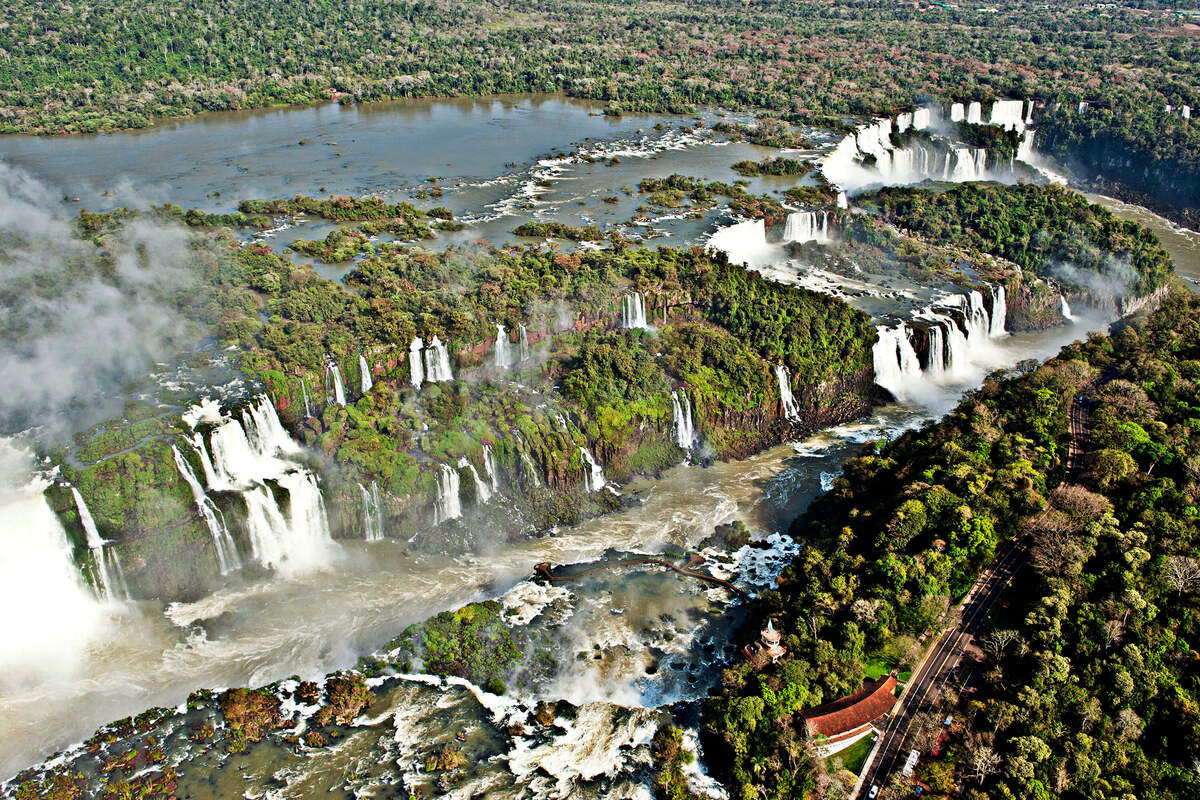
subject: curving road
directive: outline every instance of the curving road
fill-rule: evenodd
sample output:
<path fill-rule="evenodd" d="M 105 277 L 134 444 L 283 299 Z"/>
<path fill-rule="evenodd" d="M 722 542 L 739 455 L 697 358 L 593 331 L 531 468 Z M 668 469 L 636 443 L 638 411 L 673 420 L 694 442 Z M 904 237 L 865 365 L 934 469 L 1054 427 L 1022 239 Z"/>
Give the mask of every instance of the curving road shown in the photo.
<path fill-rule="evenodd" d="M 1029 537 L 1023 537 L 1009 544 L 983 573 L 964 599 L 959 623 L 941 635 L 911 678 L 901 698 L 899 707 L 891 717 L 860 780 L 857 797 L 867 799 L 873 786 L 884 786 L 894 770 L 903 764 L 910 747 L 905 747 L 913 717 L 932 706 L 930 696 L 936 686 L 949 683 L 965 651 L 984 622 L 992 606 L 1024 562 L 1030 544 Z M 1096 386 L 1107 382 L 1112 376 L 1106 376 L 1083 386 L 1072 399 L 1068 414 L 1070 439 L 1067 457 L 1067 473 L 1064 484 L 1073 484 L 1077 481 L 1090 440 L 1089 429 L 1090 395 Z"/>

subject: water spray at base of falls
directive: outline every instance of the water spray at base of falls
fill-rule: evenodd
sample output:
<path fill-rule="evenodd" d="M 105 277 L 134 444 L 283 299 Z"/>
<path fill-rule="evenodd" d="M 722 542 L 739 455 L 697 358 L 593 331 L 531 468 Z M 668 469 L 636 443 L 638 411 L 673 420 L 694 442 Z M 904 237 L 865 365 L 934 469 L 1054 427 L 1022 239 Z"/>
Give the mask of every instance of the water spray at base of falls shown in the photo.
<path fill-rule="evenodd" d="M 1068 301 L 1065 295 L 1060 295 L 1060 310 L 1063 317 L 1068 321 L 1073 322 L 1079 319 L 1074 315 L 1073 315 Z"/>
<path fill-rule="evenodd" d="M 177 467 L 191 490 L 201 516 L 204 520 L 212 538 L 219 571 L 223 575 L 240 569 L 243 565 L 235 543 L 227 527 L 222 513 L 208 496 L 195 474 L 193 469 L 176 446 L 172 444 L 172 452 Z"/>
<path fill-rule="evenodd" d="M 824 211 L 791 212 L 786 219 L 783 235 L 783 241 L 796 243 L 815 242 L 823 244 L 830 241 L 828 230 L 828 212 Z"/>

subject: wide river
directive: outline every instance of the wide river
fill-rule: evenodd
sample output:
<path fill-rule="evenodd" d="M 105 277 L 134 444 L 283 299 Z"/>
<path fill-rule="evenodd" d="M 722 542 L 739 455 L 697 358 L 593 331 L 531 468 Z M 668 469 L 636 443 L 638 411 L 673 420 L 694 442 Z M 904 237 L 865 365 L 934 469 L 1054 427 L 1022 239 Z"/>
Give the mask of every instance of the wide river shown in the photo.
<path fill-rule="evenodd" d="M 0 685 L 0 779 L 89 734 L 98 725 L 155 704 L 178 704 L 193 688 L 259 684 L 295 674 L 311 678 L 344 666 L 431 613 L 507 592 L 528 577 L 536 562 L 572 563 L 594 560 L 610 549 L 651 553 L 669 546 L 695 545 L 719 523 L 743 519 L 759 537 L 783 530 L 865 441 L 899 432 L 943 413 L 990 370 L 1049 355 L 1105 320 L 1083 319 L 1041 334 L 1000 337 L 973 351 L 970 364 L 944 383 L 930 383 L 909 402 L 880 408 L 874 417 L 741 462 L 671 469 L 658 478 L 622 488 L 644 499 L 632 508 L 545 537 L 453 560 L 433 554 L 414 558 L 391 542 L 341 542 L 342 557 L 328 568 L 290 578 L 263 579 L 230 587 L 194 603 L 165 607 L 153 602 L 110 607 L 74 669 L 17 687 Z M 693 218 L 646 209 L 641 224 L 627 224 L 646 200 L 636 190 L 641 179 L 675 173 L 733 182 L 732 162 L 774 152 L 753 145 L 716 141 L 707 131 L 717 115 L 604 117 L 595 105 L 549 95 L 315 107 L 207 115 L 142 131 L 54 138 L 0 137 L 0 164 L 18 168 L 52 191 L 60 213 L 168 203 L 214 211 L 232 211 L 241 198 L 376 193 L 451 208 L 468 228 L 432 244 L 511 241 L 511 229 L 527 218 L 613 226 L 675 246 L 700 243 L 732 220 L 719 208 Z M 640 675 L 592 676 L 557 689 L 575 701 L 602 700 L 651 705 L 702 694 L 707 681 L 672 687 Z M 647 623 L 701 599 L 679 600 L 674 589 L 660 601 L 644 601 L 575 631 L 580 647 L 622 636 L 634 651 Z M 1148 223 L 1163 237 L 1186 277 L 1200 278 L 1196 236 L 1136 207 L 1113 203 L 1116 213 Z M 808 268 L 780 251 L 766 256 L 780 278 L 805 280 Z M 270 238 L 280 248 L 295 235 L 320 236 L 327 226 L 308 223 Z M 750 182 L 751 192 L 773 192 L 795 184 L 794 179 L 762 178 Z M 347 267 L 317 265 L 323 274 L 337 278 Z M 880 285 L 870 310 L 879 314 Z"/>

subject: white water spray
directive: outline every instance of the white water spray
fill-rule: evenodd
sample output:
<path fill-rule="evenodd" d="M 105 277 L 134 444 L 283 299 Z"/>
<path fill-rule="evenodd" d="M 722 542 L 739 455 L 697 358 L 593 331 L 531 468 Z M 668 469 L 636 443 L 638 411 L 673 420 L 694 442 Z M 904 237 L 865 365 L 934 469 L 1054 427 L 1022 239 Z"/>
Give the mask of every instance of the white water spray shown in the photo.
<path fill-rule="evenodd" d="M 437 497 L 435 503 L 435 515 L 434 524 L 440 524 L 448 520 L 461 518 L 462 514 L 460 494 L 460 476 L 458 471 L 445 464 L 439 464 L 439 470 L 437 482 Z"/>
<path fill-rule="evenodd" d="M 522 324 L 519 326 L 518 353 L 519 361 L 522 362 L 528 361 L 531 357 L 531 350 L 526 325 Z"/>
<path fill-rule="evenodd" d="M 493 452 L 489 445 L 483 444 L 483 459 L 486 473 L 487 473 L 493 494 L 499 494 L 498 471 Z"/>
<path fill-rule="evenodd" d="M 1072 314 L 1071 308 L 1065 295 L 1060 295 L 1060 310 L 1064 318 L 1072 323 L 1079 318 Z"/>
<path fill-rule="evenodd" d="M 828 230 L 828 213 L 824 211 L 791 212 L 786 219 L 783 235 L 783 241 L 802 243 L 811 241 L 824 244 L 830 241 Z"/>
<path fill-rule="evenodd" d="M 581 457 L 585 465 L 584 476 L 585 491 L 594 492 L 599 491 L 604 488 L 606 484 L 603 469 L 586 448 L 580 447 L 580 451 Z"/>
<path fill-rule="evenodd" d="M 453 380 L 453 376 L 446 347 L 436 334 L 424 353 L 426 379 L 431 382 L 448 382 Z"/>
<path fill-rule="evenodd" d="M 775 368 L 779 389 L 783 414 L 788 420 L 799 421 L 800 417 L 799 410 L 792 393 L 790 385 L 790 375 L 788 370 L 783 364 L 777 364 Z"/>
<path fill-rule="evenodd" d="M 373 385 L 370 368 L 364 356 L 360 354 L 358 360 L 360 372 L 360 389 L 362 394 L 365 395 L 372 389 Z"/>

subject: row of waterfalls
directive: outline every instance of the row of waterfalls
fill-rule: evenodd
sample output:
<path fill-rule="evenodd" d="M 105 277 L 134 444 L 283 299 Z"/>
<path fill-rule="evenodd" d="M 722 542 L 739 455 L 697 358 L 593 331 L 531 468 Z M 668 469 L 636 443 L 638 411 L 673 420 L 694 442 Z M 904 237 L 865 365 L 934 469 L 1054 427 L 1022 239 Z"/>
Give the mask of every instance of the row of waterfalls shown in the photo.
<path fill-rule="evenodd" d="M 436 334 L 427 347 L 421 338 L 414 338 L 409 347 L 410 382 L 413 387 L 419 389 L 423 382 L 448 382 L 454 380 L 449 358 L 448 349 Z"/>
<path fill-rule="evenodd" d="M 515 350 L 503 325 L 496 324 L 497 335 L 494 350 L 494 365 L 501 369 L 508 369 L 516 365 L 528 362 L 533 358 L 527 328 L 523 323 L 518 326 L 518 335 Z"/>
<path fill-rule="evenodd" d="M 914 313 L 912 319 L 895 326 L 877 325 L 879 338 L 873 349 L 875 382 L 889 391 L 899 400 L 911 399 L 922 383 L 960 380 L 966 377 L 973 358 L 993 340 L 1007 335 L 1006 324 L 1007 303 L 1003 286 L 993 286 L 990 290 L 990 306 L 980 291 L 972 290 L 965 294 L 950 295 Z"/>

